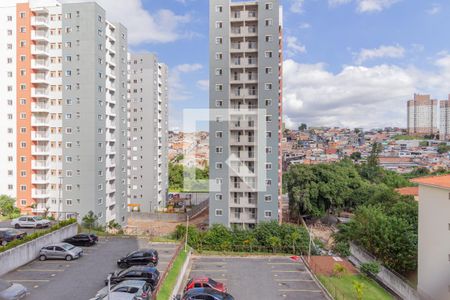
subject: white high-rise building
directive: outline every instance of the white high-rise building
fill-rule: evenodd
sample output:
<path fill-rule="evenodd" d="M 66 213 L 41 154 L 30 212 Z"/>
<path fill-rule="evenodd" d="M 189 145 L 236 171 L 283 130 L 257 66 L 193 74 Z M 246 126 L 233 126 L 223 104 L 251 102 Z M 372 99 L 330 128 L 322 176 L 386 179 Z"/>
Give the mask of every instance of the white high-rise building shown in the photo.
<path fill-rule="evenodd" d="M 450 141 L 450 94 L 449 96 L 449 100 L 444 100 L 440 101 L 440 130 L 439 132 L 440 140 L 446 141 Z"/>
<path fill-rule="evenodd" d="M 437 111 L 437 107 L 438 101 L 431 99 L 430 95 L 421 95 L 415 94 L 414 99 L 407 102 L 407 123 L 408 133 L 411 135 L 417 135 L 419 136 L 436 134 L 438 129 L 437 124 L 438 116 Z"/>
<path fill-rule="evenodd" d="M 0 47 L 0 70 L 0 129 L 4 151 L 0 157 L 0 194 L 6 194 L 17 198 L 17 206 L 23 213 L 36 214 L 50 213 L 56 215 L 81 217 L 92 210 L 99 218 L 99 223 L 104 224 L 113 220 L 122 225 L 126 223 L 127 205 L 127 95 L 128 89 L 127 74 L 127 29 L 120 24 L 107 21 L 105 10 L 95 3 L 61 3 L 55 0 L 5 0 L 0 2 L 0 39 L 4 46 Z"/>
<path fill-rule="evenodd" d="M 131 54 L 129 61 L 130 83 L 129 118 L 129 192 L 130 206 L 135 209 L 139 208 L 140 212 L 152 212 L 165 208 L 168 188 L 168 68 L 165 64 L 158 62 L 157 56 L 147 53 L 142 54 Z"/>

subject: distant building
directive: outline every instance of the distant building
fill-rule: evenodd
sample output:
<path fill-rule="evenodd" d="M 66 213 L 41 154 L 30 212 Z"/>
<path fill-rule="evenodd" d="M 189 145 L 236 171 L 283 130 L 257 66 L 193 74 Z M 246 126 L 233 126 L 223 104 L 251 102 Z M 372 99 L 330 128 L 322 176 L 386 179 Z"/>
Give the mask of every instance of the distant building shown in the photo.
<path fill-rule="evenodd" d="M 130 205 L 139 205 L 141 212 L 152 212 L 164 208 L 168 187 L 168 67 L 164 64 L 160 63 L 155 55 L 148 53 L 142 54 L 130 54 L 130 68 L 129 138 L 129 188 Z"/>
<path fill-rule="evenodd" d="M 431 99 L 430 95 L 423 95 L 415 94 L 413 100 L 409 100 L 407 104 L 407 120 L 408 134 L 421 136 L 426 135 L 431 135 L 437 133 L 437 107 L 438 101 Z"/>
<path fill-rule="evenodd" d="M 418 241 L 418 284 L 417 289 L 421 296 L 421 299 L 450 299 L 450 269 L 449 265 L 450 255 L 450 175 L 444 176 L 425 177 L 412 180 L 414 182 L 419 184 L 419 218 Z"/>
<path fill-rule="evenodd" d="M 450 140 L 450 94 L 449 96 L 449 100 L 444 100 L 440 101 L 440 140 L 446 141 Z"/>

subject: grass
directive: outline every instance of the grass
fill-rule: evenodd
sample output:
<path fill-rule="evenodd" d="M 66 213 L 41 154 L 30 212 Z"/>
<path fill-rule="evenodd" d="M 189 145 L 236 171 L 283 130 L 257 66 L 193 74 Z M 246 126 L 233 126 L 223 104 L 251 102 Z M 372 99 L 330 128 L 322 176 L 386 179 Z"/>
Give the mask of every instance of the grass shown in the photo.
<path fill-rule="evenodd" d="M 354 285 L 354 281 L 364 284 L 363 295 L 362 299 L 367 300 L 380 300 L 395 299 L 373 280 L 363 276 L 359 275 L 351 275 L 331 276 L 319 275 L 317 276 L 322 283 L 330 293 L 336 300 L 347 299 L 358 299 Z"/>
<path fill-rule="evenodd" d="M 183 265 L 186 260 L 188 252 L 181 250 L 174 262 L 172 267 L 169 271 L 167 276 L 163 283 L 161 288 L 157 296 L 157 300 L 169 300 L 170 297 L 174 288 L 178 277 Z"/>

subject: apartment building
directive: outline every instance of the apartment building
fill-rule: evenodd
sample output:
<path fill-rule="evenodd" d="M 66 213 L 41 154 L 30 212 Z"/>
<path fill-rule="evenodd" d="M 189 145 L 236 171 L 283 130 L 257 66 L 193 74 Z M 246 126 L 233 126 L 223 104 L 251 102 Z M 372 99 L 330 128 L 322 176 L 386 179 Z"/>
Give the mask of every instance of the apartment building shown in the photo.
<path fill-rule="evenodd" d="M 419 178 L 411 181 L 419 184 L 419 218 L 418 241 L 418 284 L 417 289 L 422 299 L 450 299 L 450 238 L 449 234 L 450 230 L 450 175 L 439 176 Z"/>
<path fill-rule="evenodd" d="M 438 101 L 431 99 L 430 95 L 423 95 L 415 94 L 414 99 L 407 102 L 407 127 L 409 135 L 417 135 L 419 136 L 437 134 L 437 122 L 438 118 L 437 109 Z"/>
<path fill-rule="evenodd" d="M 128 172 L 129 180 L 128 188 L 131 206 L 143 212 L 155 212 L 165 207 L 168 188 L 168 67 L 164 64 L 159 62 L 154 54 L 146 53 L 142 54 L 131 54 L 129 61 L 130 85 L 129 118 L 129 168 Z"/>
<path fill-rule="evenodd" d="M 445 141 L 450 141 L 450 94 L 449 96 L 449 100 L 444 100 L 440 101 L 440 129 L 439 134 L 440 140 Z"/>
<path fill-rule="evenodd" d="M 238 226 L 244 228 L 253 228 L 257 222 L 277 220 L 281 217 L 279 210 L 281 198 L 281 170 L 282 106 L 281 102 L 282 92 L 281 80 L 282 76 L 282 10 L 278 0 L 256 1 L 248 2 L 224 0 L 211 0 L 210 5 L 210 163 L 210 203 L 209 220 L 210 224 L 218 223 L 227 226 Z"/>
<path fill-rule="evenodd" d="M 2 114 L 0 123 L 6 155 L 0 156 L 0 167 L 5 173 L 0 175 L 0 193 L 15 197 L 21 213 L 38 214 L 50 213 L 64 217 L 76 216 L 80 218 L 92 210 L 98 217 L 101 225 L 113 220 L 123 225 L 126 221 L 127 200 L 127 30 L 121 24 L 108 22 L 105 10 L 95 3 L 61 3 L 55 0 L 5 1 L 0 2 L 0 38 L 6 46 L 1 48 L 0 55 L 5 58 L 0 65 L 0 110 Z"/>

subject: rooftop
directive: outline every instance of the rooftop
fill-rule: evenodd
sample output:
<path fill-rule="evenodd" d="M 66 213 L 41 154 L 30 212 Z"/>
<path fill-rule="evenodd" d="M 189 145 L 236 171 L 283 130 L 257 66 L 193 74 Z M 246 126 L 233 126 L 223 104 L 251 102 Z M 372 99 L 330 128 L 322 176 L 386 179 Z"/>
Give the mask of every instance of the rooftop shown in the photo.
<path fill-rule="evenodd" d="M 396 189 L 397 192 L 402 195 L 409 196 L 409 195 L 414 196 L 418 196 L 419 193 L 418 188 L 419 187 L 402 187 L 404 188 L 400 188 Z"/>
<path fill-rule="evenodd" d="M 423 177 L 410 180 L 421 185 L 424 185 L 438 187 L 446 189 L 450 189 L 450 175 L 445 175 L 441 176 L 437 176 Z"/>

